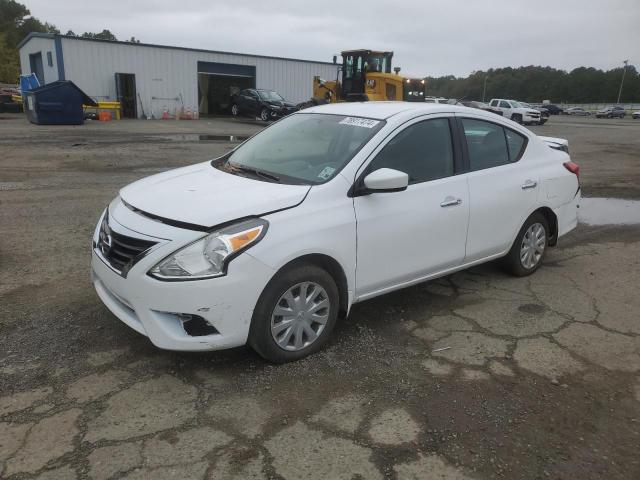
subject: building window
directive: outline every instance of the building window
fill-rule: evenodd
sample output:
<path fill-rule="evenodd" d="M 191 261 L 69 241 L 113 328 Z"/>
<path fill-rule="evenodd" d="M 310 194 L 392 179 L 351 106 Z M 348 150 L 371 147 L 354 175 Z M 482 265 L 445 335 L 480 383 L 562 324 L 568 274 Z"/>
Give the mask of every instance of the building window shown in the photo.
<path fill-rule="evenodd" d="M 53 67 L 53 62 L 52 53 L 53 52 L 49 51 L 47 53 L 47 62 L 49 67 Z"/>

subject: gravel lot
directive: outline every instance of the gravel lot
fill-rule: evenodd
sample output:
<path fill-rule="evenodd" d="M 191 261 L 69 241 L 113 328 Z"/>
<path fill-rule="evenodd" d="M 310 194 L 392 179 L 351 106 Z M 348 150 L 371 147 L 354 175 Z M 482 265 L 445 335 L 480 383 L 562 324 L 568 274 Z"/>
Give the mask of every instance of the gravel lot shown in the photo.
<path fill-rule="evenodd" d="M 149 174 L 211 158 L 231 148 L 231 143 L 199 135 L 249 135 L 261 127 L 253 122 L 228 120 L 91 122 L 79 127 L 32 126 L 22 116 L 3 114 L 0 125 L 0 479 L 162 479 L 166 478 L 251 479 L 640 479 L 640 224 L 633 221 L 640 204 L 630 202 L 607 212 L 607 202 L 594 200 L 588 209 L 604 209 L 599 220 L 581 226 L 550 252 L 544 265 L 532 278 L 514 279 L 490 264 L 357 305 L 349 318 L 340 322 L 328 349 L 304 361 L 282 366 L 267 365 L 248 348 L 199 355 L 160 351 L 113 316 L 98 299 L 89 280 L 90 240 L 97 217 L 121 186 Z M 584 196 L 640 199 L 640 121 L 553 117 L 546 126 L 532 128 L 539 134 L 569 138 L 574 160 L 580 164 Z M 611 225 L 623 208 L 633 220 Z"/>

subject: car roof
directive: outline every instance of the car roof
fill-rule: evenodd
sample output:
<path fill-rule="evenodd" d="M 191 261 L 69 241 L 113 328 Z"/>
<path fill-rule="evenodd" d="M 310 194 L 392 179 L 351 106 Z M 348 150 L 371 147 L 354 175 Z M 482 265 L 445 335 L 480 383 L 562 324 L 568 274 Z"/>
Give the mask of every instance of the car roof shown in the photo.
<path fill-rule="evenodd" d="M 356 116 L 381 120 L 385 120 L 397 114 L 405 112 L 410 112 L 416 115 L 433 113 L 458 112 L 468 112 L 468 107 L 457 106 L 449 104 L 420 102 L 397 102 L 375 101 L 373 102 L 345 102 L 323 105 L 309 108 L 302 111 L 301 113 L 318 113 L 351 116 Z"/>

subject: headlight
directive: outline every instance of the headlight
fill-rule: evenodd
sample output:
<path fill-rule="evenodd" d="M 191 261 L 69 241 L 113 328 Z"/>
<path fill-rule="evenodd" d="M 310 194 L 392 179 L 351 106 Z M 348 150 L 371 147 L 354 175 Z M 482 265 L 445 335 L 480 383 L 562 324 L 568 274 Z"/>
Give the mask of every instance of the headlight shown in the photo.
<path fill-rule="evenodd" d="M 182 248 L 160 262 L 149 271 L 150 275 L 161 280 L 192 280 L 210 278 L 224 275 L 229 261 L 236 256 L 261 240 L 264 236 L 268 227 L 268 221 L 258 218 L 254 218 L 226 227 L 212 233 Z"/>

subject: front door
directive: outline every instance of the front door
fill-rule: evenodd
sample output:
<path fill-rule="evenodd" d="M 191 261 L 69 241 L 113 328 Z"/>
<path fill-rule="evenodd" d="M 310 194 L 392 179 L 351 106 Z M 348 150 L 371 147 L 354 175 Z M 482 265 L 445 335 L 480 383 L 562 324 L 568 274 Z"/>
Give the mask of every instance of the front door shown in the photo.
<path fill-rule="evenodd" d="M 31 73 L 35 74 L 39 81 L 40 85 L 45 85 L 44 71 L 43 66 L 42 56 L 41 52 L 29 55 Z"/>
<path fill-rule="evenodd" d="M 256 106 L 257 98 L 256 100 L 257 94 L 254 90 L 249 89 L 245 89 L 240 92 L 238 96 L 238 106 L 241 113 L 255 115 Z"/>
<path fill-rule="evenodd" d="M 364 92 L 365 83 L 364 60 L 362 53 L 357 53 L 345 54 L 343 61 L 342 78 L 342 88 L 341 90 L 342 98 L 346 100 L 351 96 L 361 96 Z"/>
<path fill-rule="evenodd" d="M 137 94 L 136 89 L 135 74 L 121 73 L 115 73 L 116 93 L 116 97 L 121 105 L 122 116 L 125 118 L 137 118 Z"/>
<path fill-rule="evenodd" d="M 374 193 L 355 197 L 354 202 L 357 224 L 357 250 L 356 297 L 362 299 L 460 265 L 464 259 L 469 209 L 467 180 L 464 175 L 456 175 L 453 145 L 449 118 L 443 117 L 426 120 L 422 119 L 411 122 L 384 145 L 378 148 L 372 161 L 366 166 L 360 178 L 380 168 L 390 168 L 402 171 L 409 175 L 409 186 L 405 191 L 389 193 Z"/>

